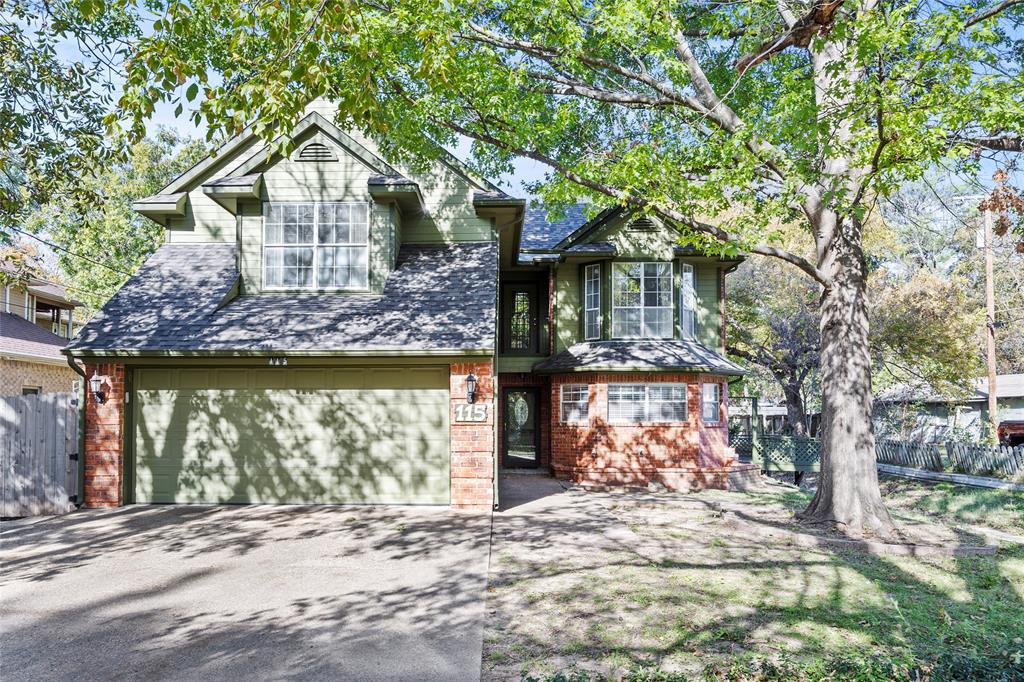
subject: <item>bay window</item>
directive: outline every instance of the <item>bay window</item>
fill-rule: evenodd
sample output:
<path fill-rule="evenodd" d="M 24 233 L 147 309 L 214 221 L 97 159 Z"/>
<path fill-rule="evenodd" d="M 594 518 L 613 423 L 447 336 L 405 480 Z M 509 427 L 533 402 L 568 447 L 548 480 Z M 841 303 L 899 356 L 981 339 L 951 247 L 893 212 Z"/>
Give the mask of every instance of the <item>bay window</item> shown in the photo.
<path fill-rule="evenodd" d="M 583 384 L 565 384 L 560 387 L 560 418 L 562 422 L 587 422 L 589 418 L 589 385 Z"/>
<path fill-rule="evenodd" d="M 686 421 L 686 396 L 687 388 L 685 384 L 657 383 L 659 384 L 608 384 L 608 420 L 612 423 L 638 423 L 647 422 L 670 423 L 681 423 Z"/>
<path fill-rule="evenodd" d="M 721 388 L 720 384 L 716 383 L 704 383 L 702 386 L 702 418 L 705 423 L 718 423 L 720 420 L 720 410 Z"/>
<path fill-rule="evenodd" d="M 265 288 L 303 289 L 367 290 L 368 285 L 369 237 L 369 221 L 368 206 L 364 203 L 329 202 L 325 203 L 266 203 L 264 209 L 263 283 Z"/>
<path fill-rule="evenodd" d="M 632 263 L 614 263 L 612 274 L 612 336 L 618 338 L 672 338 L 673 332 L 672 263 L 636 262 Z"/>

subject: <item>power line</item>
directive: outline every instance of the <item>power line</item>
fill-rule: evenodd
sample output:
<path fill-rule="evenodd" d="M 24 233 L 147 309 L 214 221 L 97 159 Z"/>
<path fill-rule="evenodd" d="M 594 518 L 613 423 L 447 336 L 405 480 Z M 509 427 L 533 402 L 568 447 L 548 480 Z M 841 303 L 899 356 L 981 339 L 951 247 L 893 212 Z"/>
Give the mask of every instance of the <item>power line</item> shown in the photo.
<path fill-rule="evenodd" d="M 80 254 L 67 248 L 44 239 L 36 235 L 16 227 L 11 226 L 12 230 L 36 240 L 50 247 L 67 253 L 72 256 L 89 262 L 121 275 L 130 276 L 130 273 L 110 266 L 102 262 Z"/>

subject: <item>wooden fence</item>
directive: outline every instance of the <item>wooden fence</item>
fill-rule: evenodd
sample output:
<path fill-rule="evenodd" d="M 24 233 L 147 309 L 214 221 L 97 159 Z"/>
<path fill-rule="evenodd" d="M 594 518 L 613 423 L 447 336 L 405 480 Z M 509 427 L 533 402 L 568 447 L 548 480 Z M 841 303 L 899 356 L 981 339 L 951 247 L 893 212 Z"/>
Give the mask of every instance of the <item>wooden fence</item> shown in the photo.
<path fill-rule="evenodd" d="M 67 513 L 74 508 L 78 492 L 78 416 L 77 397 L 69 393 L 47 393 L 38 395 L 0 397 L 0 488 L 2 492 L 0 503 L 0 517 L 16 517 Z"/>
<path fill-rule="evenodd" d="M 944 468 L 939 444 L 878 439 L 876 443 L 876 457 L 878 462 L 898 466 L 915 468 L 932 471 L 942 471 Z"/>
<path fill-rule="evenodd" d="M 983 444 L 947 442 L 943 444 L 887 440 L 879 439 L 876 443 L 876 460 L 882 464 L 939 472 L 950 470 L 977 476 L 994 476 L 1012 479 L 1024 478 L 1024 447 L 991 446 Z M 730 443 L 742 461 L 751 461 L 760 465 L 763 470 L 795 473 L 816 472 L 820 469 L 820 441 L 814 438 L 768 435 L 756 437 L 747 433 L 730 433 Z"/>
<path fill-rule="evenodd" d="M 1024 476 L 1024 446 L 1011 447 L 1005 446 L 992 446 L 980 444 L 947 442 L 945 447 L 952 468 L 967 474 L 978 475 L 993 475 L 1009 478 Z"/>

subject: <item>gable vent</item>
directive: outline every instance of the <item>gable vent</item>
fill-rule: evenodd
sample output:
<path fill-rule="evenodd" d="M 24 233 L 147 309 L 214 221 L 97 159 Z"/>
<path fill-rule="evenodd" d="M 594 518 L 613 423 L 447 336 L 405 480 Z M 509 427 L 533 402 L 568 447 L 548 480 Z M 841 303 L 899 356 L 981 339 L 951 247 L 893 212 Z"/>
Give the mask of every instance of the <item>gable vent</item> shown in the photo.
<path fill-rule="evenodd" d="M 298 157 L 299 161 L 336 161 L 337 157 L 329 147 L 321 143 L 313 142 L 304 146 L 300 151 Z"/>
<path fill-rule="evenodd" d="M 656 225 L 647 217 L 638 219 L 630 224 L 629 230 L 640 232 L 648 232 L 656 229 Z"/>

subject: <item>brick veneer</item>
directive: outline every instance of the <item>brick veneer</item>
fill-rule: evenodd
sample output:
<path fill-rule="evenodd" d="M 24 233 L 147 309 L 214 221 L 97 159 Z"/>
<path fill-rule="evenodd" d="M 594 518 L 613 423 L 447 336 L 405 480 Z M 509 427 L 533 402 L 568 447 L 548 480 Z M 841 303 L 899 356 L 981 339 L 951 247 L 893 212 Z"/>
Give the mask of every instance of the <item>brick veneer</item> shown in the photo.
<path fill-rule="evenodd" d="M 658 482 L 670 489 L 727 488 L 736 456 L 728 445 L 727 426 L 728 384 L 724 378 L 703 374 L 590 374 L 551 377 L 552 428 L 552 468 L 556 477 L 583 483 L 615 484 L 644 486 Z M 608 423 L 608 383 L 687 383 L 687 421 L 681 424 L 656 424 L 625 425 Z M 562 423 L 560 412 L 560 387 L 564 384 L 590 384 L 588 424 Z M 721 385 L 721 418 L 718 424 L 703 424 L 701 412 L 701 383 L 716 382 Z"/>
<path fill-rule="evenodd" d="M 123 465 L 124 393 L 125 368 L 122 364 L 86 364 L 86 381 L 84 459 L 84 487 L 83 502 L 86 507 L 115 507 L 123 505 L 122 486 Z M 103 379 L 104 403 L 97 403 L 89 389 L 89 381 L 95 374 Z"/>
<path fill-rule="evenodd" d="M 540 444 L 539 451 L 539 468 L 550 470 L 551 462 L 551 408 L 549 384 L 550 377 L 528 373 L 499 373 L 498 378 L 499 389 L 503 392 L 507 388 L 518 388 L 531 387 L 538 388 L 537 423 Z M 498 453 L 504 455 L 504 399 L 499 397 L 497 408 L 497 423 Z"/>
<path fill-rule="evenodd" d="M 70 392 L 74 381 L 80 379 L 79 375 L 65 364 L 59 365 L 30 362 L 0 358 L 0 396 L 21 396 L 25 386 L 39 387 L 43 393 L 63 392 Z"/>
<path fill-rule="evenodd" d="M 450 369 L 451 506 L 458 509 L 488 511 L 493 508 L 495 421 L 494 378 L 493 363 L 487 362 L 451 363 Z M 466 378 L 471 372 L 477 377 L 477 387 L 476 402 L 488 405 L 486 422 L 455 422 L 456 406 L 466 402 Z"/>

